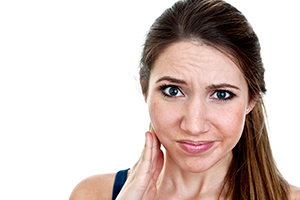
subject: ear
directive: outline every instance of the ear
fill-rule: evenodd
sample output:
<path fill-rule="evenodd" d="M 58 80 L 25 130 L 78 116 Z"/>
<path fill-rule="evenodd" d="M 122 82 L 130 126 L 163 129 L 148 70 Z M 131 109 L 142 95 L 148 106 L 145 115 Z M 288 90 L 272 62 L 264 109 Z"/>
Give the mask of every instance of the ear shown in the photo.
<path fill-rule="evenodd" d="M 250 101 L 249 101 L 246 111 L 246 115 L 250 113 L 255 106 L 257 102 L 258 98 L 259 97 L 255 97 Z"/>

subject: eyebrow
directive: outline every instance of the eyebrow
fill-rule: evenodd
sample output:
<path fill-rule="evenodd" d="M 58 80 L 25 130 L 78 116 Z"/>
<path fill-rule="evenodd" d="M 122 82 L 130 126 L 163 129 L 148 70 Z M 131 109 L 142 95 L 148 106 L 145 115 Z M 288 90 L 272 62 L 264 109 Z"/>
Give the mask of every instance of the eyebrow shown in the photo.
<path fill-rule="evenodd" d="M 236 86 L 230 84 L 224 83 L 220 83 L 222 84 L 213 84 L 209 86 L 206 87 L 206 89 L 210 90 L 214 90 L 224 88 L 232 88 L 238 90 L 240 90 L 240 88 Z"/>
<path fill-rule="evenodd" d="M 240 88 L 236 86 L 226 83 L 222 83 L 220 84 L 213 84 L 209 86 L 206 87 L 207 90 L 213 90 L 225 88 L 232 88 L 238 90 L 240 90 Z M 174 78 L 170 76 L 165 76 L 160 78 L 155 82 L 158 83 L 162 81 L 168 81 L 172 83 L 174 83 L 188 85 L 186 81 L 180 79 Z"/>
<path fill-rule="evenodd" d="M 187 82 L 183 81 L 185 80 L 177 79 L 169 76 L 166 76 L 162 77 L 155 82 L 158 83 L 162 81 L 168 81 L 174 83 L 187 85 Z"/>

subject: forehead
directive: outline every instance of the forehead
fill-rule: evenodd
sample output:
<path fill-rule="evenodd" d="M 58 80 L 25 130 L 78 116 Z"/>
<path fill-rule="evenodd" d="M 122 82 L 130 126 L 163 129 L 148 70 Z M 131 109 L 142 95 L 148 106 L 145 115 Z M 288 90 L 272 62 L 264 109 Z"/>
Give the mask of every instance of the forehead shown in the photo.
<path fill-rule="evenodd" d="M 151 78 L 158 79 L 162 76 L 174 76 L 177 78 L 184 79 L 185 81 L 193 83 L 195 81 L 203 83 L 204 82 L 208 84 L 212 83 L 223 82 L 235 84 L 246 84 L 243 74 L 233 61 L 226 55 L 220 51 L 213 47 L 205 45 L 195 42 L 181 42 L 170 45 L 166 50 L 161 53 L 154 64 L 151 74 Z"/>

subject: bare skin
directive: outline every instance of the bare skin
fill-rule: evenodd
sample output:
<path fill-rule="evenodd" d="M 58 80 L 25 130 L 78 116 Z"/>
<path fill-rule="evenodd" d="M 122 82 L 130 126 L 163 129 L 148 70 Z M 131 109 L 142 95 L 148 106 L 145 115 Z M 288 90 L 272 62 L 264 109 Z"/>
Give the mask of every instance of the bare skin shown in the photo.
<path fill-rule="evenodd" d="M 74 189 L 69 199 L 70 200 L 110 200 L 112 199 L 112 195 L 113 185 L 116 173 L 113 174 L 105 174 L 92 176 L 80 182 Z M 291 195 L 290 199 L 293 200 L 300 200 L 300 188 L 291 185 Z M 128 172 L 128 177 L 132 176 L 130 175 L 132 170 Z"/>
<path fill-rule="evenodd" d="M 255 101 L 249 101 L 248 87 L 243 75 L 235 64 L 224 54 L 214 48 L 191 41 L 176 43 L 168 48 L 158 57 L 151 72 L 148 95 L 145 99 L 148 104 L 152 127 L 150 132 L 146 133 L 145 147 L 139 160 L 129 173 L 125 184 L 117 199 L 122 200 L 155 200 L 166 199 L 176 200 L 182 199 L 191 200 L 195 199 L 208 200 L 217 199 L 220 194 L 225 176 L 232 158 L 232 150 L 239 140 L 243 130 L 246 115 L 250 112 L 255 105 Z M 115 174 L 95 176 L 85 180 L 76 187 L 69 200 L 102 199 L 112 199 L 112 190 Z M 298 188 L 292 187 L 291 199 L 300 199 L 300 193 Z M 160 150 L 161 144 L 166 148 L 165 154 Z M 220 199 L 224 199 L 222 193 Z"/>

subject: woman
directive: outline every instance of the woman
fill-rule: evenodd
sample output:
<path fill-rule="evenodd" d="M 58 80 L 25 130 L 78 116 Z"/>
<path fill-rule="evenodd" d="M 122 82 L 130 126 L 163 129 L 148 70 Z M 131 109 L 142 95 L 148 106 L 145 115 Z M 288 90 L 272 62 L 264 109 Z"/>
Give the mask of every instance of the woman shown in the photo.
<path fill-rule="evenodd" d="M 145 147 L 140 159 L 131 170 L 120 171 L 116 174 L 99 175 L 86 179 L 75 188 L 71 196 L 70 200 L 89 199 L 116 199 L 120 200 L 161 199 L 268 199 L 277 200 L 300 199 L 300 190 L 286 182 L 276 167 L 271 150 L 264 117 L 264 108 L 262 96 L 266 91 L 264 79 L 264 70 L 260 54 L 260 45 L 256 35 L 244 16 L 235 8 L 221 0 L 186 0 L 177 2 L 172 8 L 166 10 L 153 24 L 147 36 L 141 60 L 140 79 L 143 94 L 148 105 L 151 122 L 150 131 L 146 133 Z M 165 154 L 160 149 L 161 143 L 166 148 Z"/>

